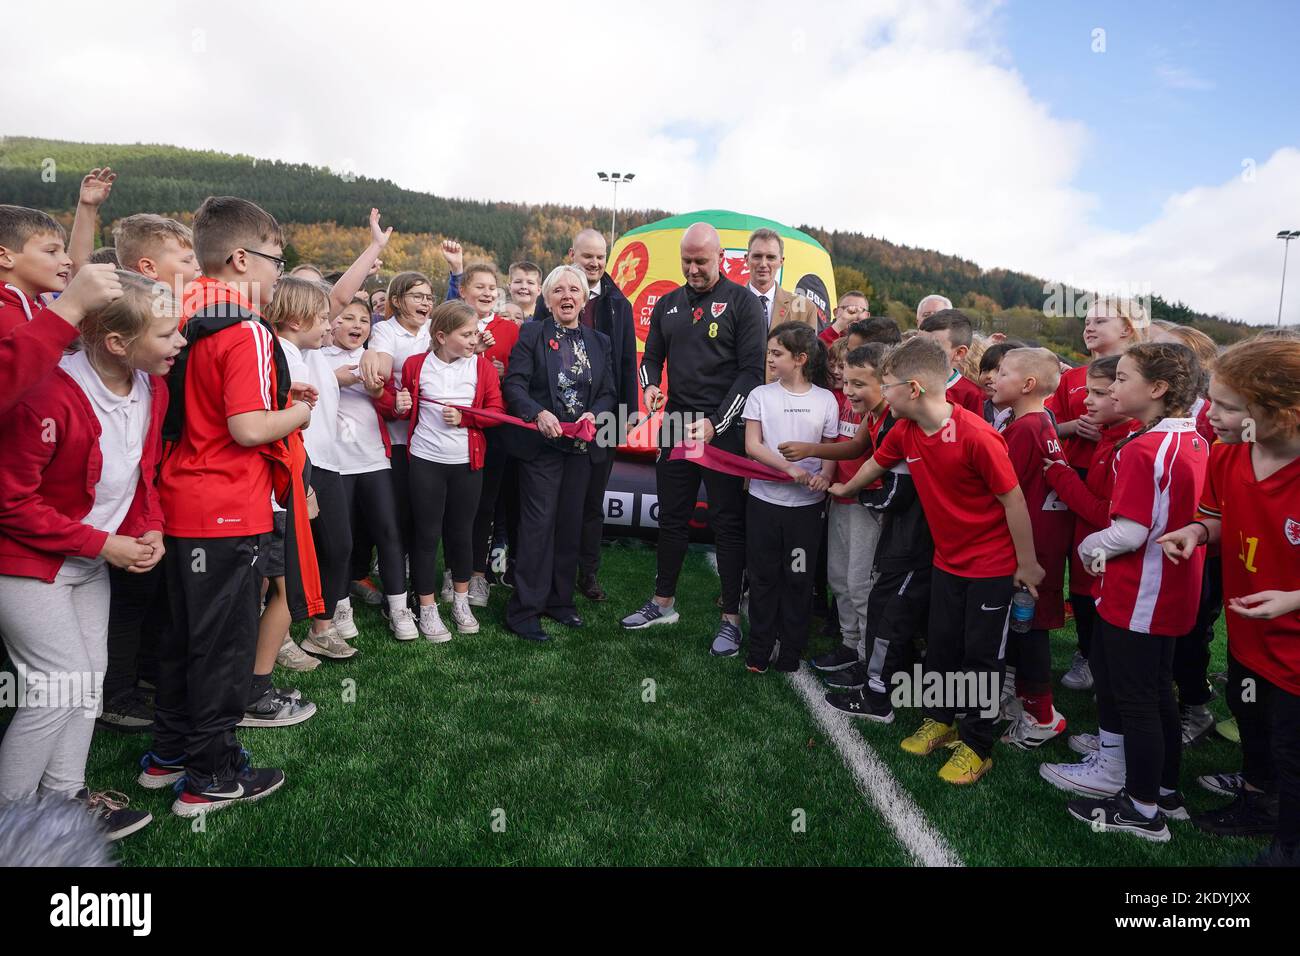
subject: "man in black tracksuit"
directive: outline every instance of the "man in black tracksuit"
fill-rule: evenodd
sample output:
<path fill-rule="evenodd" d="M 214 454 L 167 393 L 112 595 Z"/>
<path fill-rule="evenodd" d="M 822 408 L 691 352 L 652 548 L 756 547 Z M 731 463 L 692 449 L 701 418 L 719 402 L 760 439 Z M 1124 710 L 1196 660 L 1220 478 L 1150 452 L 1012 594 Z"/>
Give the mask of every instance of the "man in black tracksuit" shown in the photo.
<path fill-rule="evenodd" d="M 669 451 L 686 439 L 704 441 L 738 455 L 744 455 L 744 422 L 740 417 L 750 390 L 762 384 L 767 321 L 755 295 L 721 275 L 722 244 L 715 228 L 699 222 L 687 230 L 680 243 L 685 284 L 660 299 L 654 308 L 639 372 L 646 405 L 651 412 L 664 403 L 665 412 L 656 469 L 659 516 L 656 597 L 621 623 L 630 630 L 677 621 L 673 600 L 688 541 L 690 523 L 702 479 L 707 493 L 709 522 L 713 530 L 722 589 L 722 622 L 718 633 L 740 643 L 739 608 L 745 559 L 745 498 L 742 479 L 707 469 L 692 460 L 669 461 Z M 666 364 L 669 393 L 666 403 L 660 388 Z"/>

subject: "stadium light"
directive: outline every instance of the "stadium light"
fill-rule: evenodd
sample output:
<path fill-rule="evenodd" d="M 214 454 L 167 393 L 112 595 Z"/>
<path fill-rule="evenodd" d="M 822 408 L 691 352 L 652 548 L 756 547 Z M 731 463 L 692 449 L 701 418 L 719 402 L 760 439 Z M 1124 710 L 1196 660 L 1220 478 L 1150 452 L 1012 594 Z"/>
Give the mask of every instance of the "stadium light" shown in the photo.
<path fill-rule="evenodd" d="M 617 202 L 617 192 L 619 184 L 631 182 L 635 177 L 635 173 L 622 174 L 615 172 L 608 174 L 598 171 L 597 175 L 599 180 L 613 185 L 613 203 L 609 244 L 612 249 L 616 232 Z"/>
<path fill-rule="evenodd" d="M 1283 265 L 1277 324 L 1279 329 L 1282 324 L 1282 316 L 1288 253 L 1289 253 L 1289 242 L 1293 239 L 1300 238 L 1300 230 L 1282 230 L 1277 233 L 1275 238 L 1284 240 L 1284 261 Z"/>

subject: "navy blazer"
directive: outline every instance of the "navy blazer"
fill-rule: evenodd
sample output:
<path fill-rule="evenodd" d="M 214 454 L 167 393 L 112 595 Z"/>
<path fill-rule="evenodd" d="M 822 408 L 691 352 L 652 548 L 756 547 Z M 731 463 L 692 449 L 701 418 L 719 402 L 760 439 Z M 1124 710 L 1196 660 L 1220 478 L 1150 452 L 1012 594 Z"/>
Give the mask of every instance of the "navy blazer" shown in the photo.
<path fill-rule="evenodd" d="M 560 367 L 559 351 L 550 347 L 549 342 L 556 335 L 557 326 L 552 318 L 524 323 L 510 356 L 508 372 L 501 388 L 510 413 L 526 421 L 533 421 L 543 409 L 559 416 L 562 403 L 556 390 L 556 380 Z M 610 339 L 604 333 L 579 325 L 591 367 L 590 400 L 587 410 L 599 418 L 602 414 L 613 413 L 616 400 L 614 389 Z M 531 460 L 548 447 L 555 448 L 555 443 L 534 430 L 515 427 L 500 429 L 509 453 L 523 460 Z M 587 446 L 593 461 L 602 462 L 610 451 L 593 442 Z"/>
<path fill-rule="evenodd" d="M 601 291 L 593 317 L 594 328 L 610 337 L 614 374 L 613 379 L 616 402 L 626 405 L 629 418 L 639 412 L 640 391 L 637 370 L 637 342 L 631 304 L 606 272 L 601 278 Z M 549 318 L 549 310 L 540 295 L 535 308 L 535 319 Z"/>

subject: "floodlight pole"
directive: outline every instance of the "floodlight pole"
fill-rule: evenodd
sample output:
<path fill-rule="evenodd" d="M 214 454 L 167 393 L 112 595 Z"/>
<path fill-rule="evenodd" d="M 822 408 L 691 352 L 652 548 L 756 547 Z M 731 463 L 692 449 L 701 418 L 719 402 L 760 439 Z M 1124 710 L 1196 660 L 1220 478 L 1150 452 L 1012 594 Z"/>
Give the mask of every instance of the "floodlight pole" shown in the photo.
<path fill-rule="evenodd" d="M 1276 238 L 1284 240 L 1284 257 L 1277 323 L 1277 327 L 1281 329 L 1282 323 L 1283 304 L 1285 289 L 1285 281 L 1289 248 L 1289 243 L 1292 239 L 1300 238 L 1300 230 L 1284 230 L 1277 233 Z"/>

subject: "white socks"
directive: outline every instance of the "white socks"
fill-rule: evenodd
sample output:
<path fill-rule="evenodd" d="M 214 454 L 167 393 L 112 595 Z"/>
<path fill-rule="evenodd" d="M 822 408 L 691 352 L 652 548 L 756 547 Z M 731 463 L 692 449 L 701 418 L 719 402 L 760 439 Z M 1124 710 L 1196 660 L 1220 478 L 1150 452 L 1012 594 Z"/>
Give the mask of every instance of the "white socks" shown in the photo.
<path fill-rule="evenodd" d="M 386 597 L 390 613 L 390 615 L 407 607 L 407 593 L 393 595 L 387 595 Z"/>

